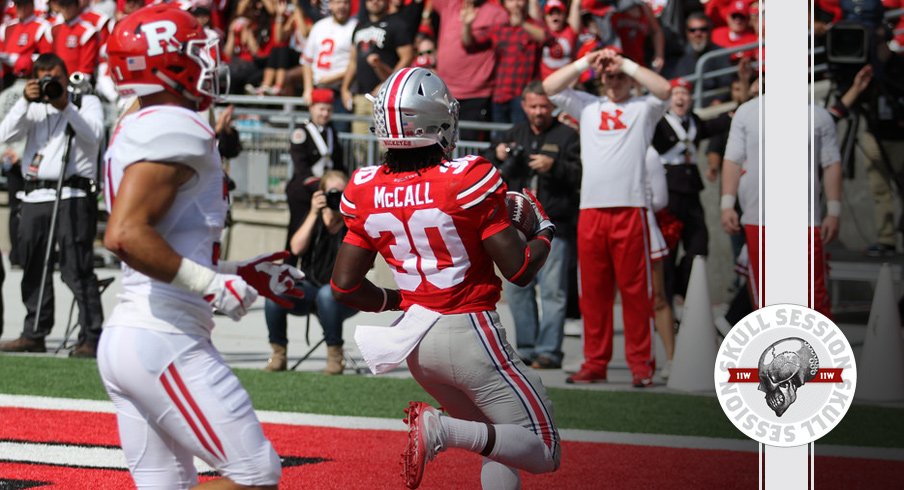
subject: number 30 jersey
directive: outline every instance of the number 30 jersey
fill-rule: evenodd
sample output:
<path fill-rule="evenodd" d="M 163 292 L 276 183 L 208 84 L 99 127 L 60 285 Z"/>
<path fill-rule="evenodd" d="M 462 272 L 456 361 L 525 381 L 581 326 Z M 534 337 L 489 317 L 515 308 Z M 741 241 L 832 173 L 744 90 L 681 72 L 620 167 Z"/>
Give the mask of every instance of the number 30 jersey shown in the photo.
<path fill-rule="evenodd" d="M 483 247 L 482 241 L 510 226 L 505 200 L 506 187 L 498 170 L 489 162 L 481 157 L 469 156 L 415 172 L 389 173 L 385 166 L 364 167 L 355 172 L 344 192 L 340 208 L 349 229 L 344 242 L 366 249 L 379 252 L 387 261 L 402 295 L 402 309 L 407 310 L 413 303 L 444 314 L 467 313 L 494 310 L 500 298 L 501 283 L 495 272 L 493 261 Z"/>

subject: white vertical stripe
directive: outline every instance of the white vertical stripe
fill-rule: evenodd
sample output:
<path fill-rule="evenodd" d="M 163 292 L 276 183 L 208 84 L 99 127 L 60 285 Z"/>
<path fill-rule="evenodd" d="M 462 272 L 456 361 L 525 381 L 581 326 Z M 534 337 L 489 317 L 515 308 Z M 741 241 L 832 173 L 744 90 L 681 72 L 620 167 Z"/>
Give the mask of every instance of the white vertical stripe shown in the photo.
<path fill-rule="evenodd" d="M 766 226 L 766 242 L 762 248 L 765 261 L 763 287 L 765 291 L 762 305 L 785 303 L 806 305 L 808 300 L 808 222 L 809 170 L 808 92 L 809 68 L 807 63 L 809 43 L 807 34 L 809 1 L 771 1 L 767 10 L 760 1 L 762 23 L 769 26 L 765 41 L 768 54 L 768 94 L 765 101 L 762 137 L 765 141 L 760 163 L 764 182 L 761 204 Z M 764 449 L 765 465 L 763 479 L 766 489 L 806 489 L 808 480 L 808 446 L 778 448 L 766 445 Z"/>

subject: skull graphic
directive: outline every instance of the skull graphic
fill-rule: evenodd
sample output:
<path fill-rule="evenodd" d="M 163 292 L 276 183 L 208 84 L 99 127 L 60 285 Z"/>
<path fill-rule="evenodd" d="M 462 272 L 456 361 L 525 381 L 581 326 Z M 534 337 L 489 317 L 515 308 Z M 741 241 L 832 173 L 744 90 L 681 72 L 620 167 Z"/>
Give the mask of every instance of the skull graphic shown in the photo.
<path fill-rule="evenodd" d="M 790 337 L 778 341 L 769 346 L 761 355 L 759 361 L 759 390 L 764 392 L 767 405 L 780 417 L 797 398 L 796 392 L 804 384 L 814 378 L 819 368 L 819 360 L 814 349 L 808 342 L 796 337 Z"/>

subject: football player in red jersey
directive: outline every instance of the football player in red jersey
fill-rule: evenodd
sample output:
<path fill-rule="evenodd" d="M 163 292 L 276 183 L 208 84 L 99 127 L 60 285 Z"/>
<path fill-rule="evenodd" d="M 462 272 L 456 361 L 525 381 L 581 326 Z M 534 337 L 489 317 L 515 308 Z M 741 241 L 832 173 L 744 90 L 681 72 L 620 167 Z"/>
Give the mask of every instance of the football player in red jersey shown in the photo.
<path fill-rule="evenodd" d="M 432 324 L 407 357 L 408 367 L 418 383 L 446 409 L 444 414 L 423 402 L 410 402 L 408 412 L 409 440 L 404 456 L 404 475 L 409 489 L 418 487 L 426 463 L 448 447 L 463 448 L 484 456 L 481 479 L 485 487 L 516 488 L 521 484 L 517 469 L 538 473 L 556 471 L 560 458 L 559 434 L 553 420 L 551 402 L 538 376 L 524 365 L 507 341 L 495 307 L 500 298 L 501 282 L 494 272 L 494 264 L 509 281 L 523 285 L 530 281 L 545 261 L 555 229 L 535 200 L 533 209 L 540 222 L 537 232 L 525 242 L 510 222 L 505 201 L 506 187 L 499 173 L 489 161 L 477 156 L 449 159 L 458 137 L 458 104 L 437 74 L 422 68 L 405 68 L 389 76 L 374 101 L 375 132 L 387 150 L 382 165 L 358 169 L 345 191 L 340 207 L 349 229 L 335 264 L 332 281 L 334 295 L 346 304 L 365 311 L 406 310 L 406 318 L 415 311 L 431 310 Z M 364 278 L 378 252 L 386 259 L 400 289 L 382 289 Z"/>

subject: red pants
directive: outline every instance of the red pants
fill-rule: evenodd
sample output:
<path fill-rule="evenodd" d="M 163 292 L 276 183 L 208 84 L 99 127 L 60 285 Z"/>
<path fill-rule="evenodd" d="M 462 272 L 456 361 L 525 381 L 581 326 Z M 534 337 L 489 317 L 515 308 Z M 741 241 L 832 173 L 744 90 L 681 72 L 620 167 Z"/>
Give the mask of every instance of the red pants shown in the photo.
<path fill-rule="evenodd" d="M 581 209 L 578 222 L 578 263 L 581 287 L 580 306 L 584 323 L 584 369 L 599 373 L 605 373 L 612 356 L 613 336 L 613 310 L 616 286 L 621 294 L 623 311 L 626 360 L 633 374 L 642 377 L 652 376 L 654 368 L 651 352 L 651 331 L 653 327 L 652 286 L 648 227 L 644 208 L 611 208 Z"/>
<path fill-rule="evenodd" d="M 827 274 L 828 268 L 819 227 L 811 227 L 808 238 L 811 246 L 812 254 L 808 254 L 808 259 L 813 270 L 813 279 L 808 286 L 808 306 L 816 310 L 831 319 L 831 303 L 827 288 Z M 750 270 L 748 274 L 748 281 L 754 305 L 757 309 L 762 306 L 761 299 L 765 292 L 765 257 L 763 257 L 763 276 L 760 275 L 760 261 L 759 252 L 760 248 L 759 235 L 761 229 L 763 238 L 765 242 L 765 228 L 754 225 L 744 225 L 745 236 L 748 248 Z"/>

